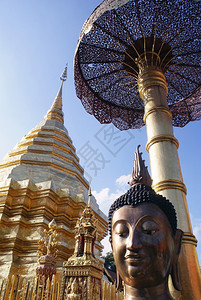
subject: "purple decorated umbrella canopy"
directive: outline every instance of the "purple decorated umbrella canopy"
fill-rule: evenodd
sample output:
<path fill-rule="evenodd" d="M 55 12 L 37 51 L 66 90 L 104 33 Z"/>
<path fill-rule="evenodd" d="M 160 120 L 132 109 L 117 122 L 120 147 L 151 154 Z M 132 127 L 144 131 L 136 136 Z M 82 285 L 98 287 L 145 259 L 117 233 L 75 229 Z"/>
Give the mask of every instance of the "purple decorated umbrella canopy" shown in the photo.
<path fill-rule="evenodd" d="M 146 62 L 155 65 L 161 69 L 165 75 L 168 87 L 167 99 L 169 108 L 173 116 L 172 122 L 173 126 L 183 127 L 190 121 L 201 120 L 201 56 L 201 21 L 200 17 L 201 9 L 200 2 L 187 0 L 183 1 L 164 1 L 105 0 L 94 11 L 84 24 L 76 51 L 74 69 L 76 92 L 87 112 L 94 115 L 101 123 L 112 123 L 121 130 L 132 128 L 139 128 L 143 126 L 144 105 L 139 95 L 137 81 L 139 73 L 138 59 L 144 52 Z"/>
<path fill-rule="evenodd" d="M 201 280 L 196 251 L 197 240 L 193 234 L 186 199 L 186 188 L 183 182 L 177 150 L 179 144 L 173 133 L 172 125 L 181 127 L 185 126 L 188 122 L 201 119 L 201 55 L 201 2 L 190 0 L 177 1 L 157 0 L 105 0 L 98 6 L 84 25 L 79 40 L 75 56 L 74 71 L 76 92 L 87 112 L 94 115 L 101 123 L 112 123 L 121 130 L 132 128 L 140 128 L 146 123 L 148 141 L 146 147 L 150 157 L 151 172 L 154 190 L 172 201 L 177 212 L 178 220 L 178 225 L 184 232 L 180 261 L 180 269 L 182 292 L 178 295 L 173 289 L 172 293 L 175 299 L 192 300 L 201 299 Z"/>

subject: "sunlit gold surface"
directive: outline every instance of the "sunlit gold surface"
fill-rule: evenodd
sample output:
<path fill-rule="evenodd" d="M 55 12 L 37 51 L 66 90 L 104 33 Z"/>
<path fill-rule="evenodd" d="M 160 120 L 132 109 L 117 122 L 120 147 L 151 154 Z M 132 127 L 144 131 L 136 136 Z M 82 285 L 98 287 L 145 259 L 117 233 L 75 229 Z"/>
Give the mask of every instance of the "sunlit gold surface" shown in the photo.
<path fill-rule="evenodd" d="M 162 86 L 165 90 L 165 91 L 167 95 L 168 91 L 166 79 L 162 72 L 156 69 L 148 69 L 142 72 L 138 77 L 138 83 L 139 93 L 141 97 L 142 98 L 143 98 L 144 92 L 148 87 L 155 85 L 158 86 L 156 85 Z"/>
<path fill-rule="evenodd" d="M 157 135 L 159 136 L 156 136 L 149 140 L 149 141 L 146 146 L 146 149 L 148 153 L 150 148 L 154 143 L 158 143 L 166 141 L 170 142 L 175 144 L 178 149 L 179 145 L 178 141 L 175 137 L 166 135 L 167 136 L 161 135 Z"/>
<path fill-rule="evenodd" d="M 164 190 L 171 189 L 176 189 L 180 190 L 186 194 L 187 192 L 186 187 L 183 182 L 176 180 L 165 180 L 160 182 L 159 182 L 151 187 L 157 192 L 157 193 Z"/>
<path fill-rule="evenodd" d="M 191 233 L 185 232 L 183 236 L 182 242 L 185 243 L 190 244 L 194 244 L 192 245 L 197 246 L 197 240 L 193 234 Z"/>
<path fill-rule="evenodd" d="M 36 256 L 40 234 L 46 227 L 44 220 L 50 221 L 53 217 L 57 220 L 58 228 L 58 240 L 59 242 L 57 258 L 57 264 L 58 274 L 62 274 L 62 262 L 67 260 L 73 252 L 74 246 L 74 240 L 73 227 L 76 223 L 76 221 L 84 207 L 85 203 L 72 198 L 68 196 L 57 193 L 48 188 L 42 190 L 33 185 L 23 188 L 13 184 L 13 187 L 9 186 L 0 192 L 0 211 L 1 219 L 0 224 L 1 228 L 0 235 L 0 255 L 2 264 L 0 266 L 1 273 L 0 277 L 6 278 L 9 273 L 14 274 L 20 274 L 28 276 L 35 273 L 35 268 L 37 264 L 37 256 Z M 102 247 L 99 242 L 104 235 L 103 231 L 107 227 L 107 222 L 102 220 L 96 212 L 95 215 L 97 220 L 98 238 L 98 243 L 96 243 L 96 251 L 101 251 Z M 14 261 L 13 259 L 14 252 Z"/>
<path fill-rule="evenodd" d="M 40 122 L 34 129 L 30 131 L 4 159 L 0 164 L 0 274 L 0 278 L 5 278 L 10 274 L 17 274 L 30 277 L 35 275 L 35 270 L 37 263 L 37 251 L 42 231 L 47 229 L 48 223 L 54 218 L 58 227 L 58 251 L 56 261 L 57 277 L 62 276 L 63 261 L 66 261 L 73 253 L 75 241 L 74 238 L 74 228 L 76 222 L 87 203 L 87 192 L 89 184 L 84 176 L 84 170 L 80 165 L 76 150 L 68 133 L 63 124 L 62 101 L 61 94 L 62 85 L 56 98 L 45 119 Z M 94 252 L 100 257 L 103 247 L 100 242 L 106 234 L 107 222 L 106 216 L 99 209 L 97 204 L 93 198 L 93 208 L 95 217 L 97 220 L 97 238 Z M 62 120 L 55 118 L 55 116 L 62 116 Z"/>
<path fill-rule="evenodd" d="M 14 276 L 10 276 L 3 281 L 0 280 L 0 287 L 1 285 L 0 294 L 0 300 L 4 295 L 4 299 L 14 300 L 19 300 L 24 299 L 26 293 L 29 294 L 29 298 L 26 300 L 39 300 L 43 299 L 54 300 L 61 300 L 61 293 L 62 289 L 61 280 L 58 280 L 54 275 L 52 281 L 47 280 L 47 282 L 43 281 L 42 285 L 39 285 L 39 279 L 37 278 L 26 279 L 21 276 L 16 275 Z M 115 286 L 108 282 L 102 280 L 101 284 L 102 288 L 101 300 L 123 300 L 123 292 L 115 293 Z M 9 294 L 9 299 L 8 297 Z"/>
<path fill-rule="evenodd" d="M 55 114 L 51 112 L 49 112 L 46 117 L 46 119 L 54 119 L 60 122 L 63 122 L 63 116 L 61 116 L 57 113 L 58 114 Z"/>
<path fill-rule="evenodd" d="M 161 112 L 166 112 L 171 118 L 172 120 L 172 114 L 168 108 L 162 107 L 157 107 L 153 108 L 149 110 L 144 114 L 144 118 L 143 119 L 146 125 L 146 119 L 148 116 L 150 114 L 154 112 L 163 111 Z"/>
<path fill-rule="evenodd" d="M 57 170 L 65 172 L 67 174 L 74 175 L 72 176 L 76 177 L 87 189 L 88 185 L 86 182 L 80 175 L 73 171 L 58 165 L 51 162 L 40 161 L 25 160 L 21 159 L 19 160 L 13 161 L 9 163 L 0 165 L 0 169 L 2 168 L 19 165 L 23 163 L 25 165 L 31 165 L 44 166 L 51 167 Z"/>

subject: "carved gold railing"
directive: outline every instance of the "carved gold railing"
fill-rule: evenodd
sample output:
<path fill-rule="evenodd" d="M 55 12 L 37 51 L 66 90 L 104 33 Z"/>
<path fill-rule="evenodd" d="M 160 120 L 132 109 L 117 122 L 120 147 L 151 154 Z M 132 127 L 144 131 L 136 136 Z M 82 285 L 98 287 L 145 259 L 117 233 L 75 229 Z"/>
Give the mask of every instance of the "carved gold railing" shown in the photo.
<path fill-rule="evenodd" d="M 16 275 L 13 275 L 8 277 L 8 279 L 3 279 L 5 280 L 0 281 L 0 300 L 55 300 L 59 300 L 60 293 L 61 283 L 57 281 L 55 277 L 54 276 L 51 282 L 50 282 L 49 278 L 46 283 L 45 281 L 45 277 L 42 284 L 40 282 L 38 278 L 26 279 L 20 276 Z"/>
<path fill-rule="evenodd" d="M 63 300 L 61 296 L 61 285 L 62 287 L 61 281 L 57 280 L 57 279 L 54 275 L 51 282 L 48 278 L 47 283 L 44 278 L 42 285 L 38 278 L 27 279 L 17 275 L 13 275 L 5 279 L 0 281 L 0 300 Z M 102 280 L 102 295 L 100 300 L 123 300 L 123 293 L 116 293 L 115 286 L 108 282 Z M 90 298 L 86 300 L 91 300 Z"/>

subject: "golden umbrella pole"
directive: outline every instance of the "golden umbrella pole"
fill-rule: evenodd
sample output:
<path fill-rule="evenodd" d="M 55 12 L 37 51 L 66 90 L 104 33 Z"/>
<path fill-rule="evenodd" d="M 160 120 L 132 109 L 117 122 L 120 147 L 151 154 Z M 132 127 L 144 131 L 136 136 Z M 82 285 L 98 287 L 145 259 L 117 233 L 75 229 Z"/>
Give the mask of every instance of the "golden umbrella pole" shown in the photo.
<path fill-rule="evenodd" d="M 184 231 L 184 234 L 180 259 L 180 274 L 182 289 L 182 299 L 189 300 L 196 300 L 201 299 L 201 279 L 196 250 L 197 240 L 193 234 L 189 214 L 186 198 L 186 188 L 183 182 L 179 160 L 177 151 L 179 144 L 177 140 L 174 136 L 172 122 L 172 117 L 168 107 L 166 94 L 168 90 L 165 76 L 159 68 L 153 65 L 147 63 L 147 58 L 145 53 L 139 57 L 138 62 L 139 72 L 138 81 L 139 93 L 144 102 L 145 111 L 144 118 L 147 130 L 147 134 L 148 140 L 146 148 L 149 153 L 150 159 L 151 173 L 153 181 L 153 187 L 155 191 L 163 195 L 173 203 L 177 212 L 178 220 L 178 227 Z M 175 296 L 175 291 L 172 292 Z"/>

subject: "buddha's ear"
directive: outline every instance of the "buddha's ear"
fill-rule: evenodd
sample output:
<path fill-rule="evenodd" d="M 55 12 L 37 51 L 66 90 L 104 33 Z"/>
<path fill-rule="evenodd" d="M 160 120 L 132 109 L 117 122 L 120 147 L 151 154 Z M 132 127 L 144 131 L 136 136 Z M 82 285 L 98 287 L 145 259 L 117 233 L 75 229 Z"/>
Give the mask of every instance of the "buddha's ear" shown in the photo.
<path fill-rule="evenodd" d="M 116 291 L 121 291 L 123 287 L 122 280 L 120 276 L 118 271 L 116 271 L 117 280 L 116 281 Z"/>
<path fill-rule="evenodd" d="M 174 239 L 175 247 L 175 251 L 172 264 L 172 272 L 171 270 L 172 281 L 175 289 L 179 291 L 181 291 L 181 287 L 179 275 L 178 260 L 181 248 L 182 239 L 183 235 L 183 231 L 179 229 L 177 229 Z"/>

